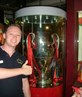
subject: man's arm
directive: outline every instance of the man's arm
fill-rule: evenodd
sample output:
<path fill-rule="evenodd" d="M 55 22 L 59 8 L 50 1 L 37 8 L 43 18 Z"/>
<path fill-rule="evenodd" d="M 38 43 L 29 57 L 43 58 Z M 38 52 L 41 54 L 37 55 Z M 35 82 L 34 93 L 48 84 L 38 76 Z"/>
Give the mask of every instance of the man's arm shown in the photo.
<path fill-rule="evenodd" d="M 31 94 L 29 85 L 28 78 L 23 78 L 22 81 L 23 85 L 23 89 L 24 97 L 31 97 Z"/>
<path fill-rule="evenodd" d="M 0 79 L 3 79 L 15 76 L 22 75 L 28 75 L 32 74 L 32 70 L 31 66 L 28 66 L 27 63 L 29 62 L 26 61 L 21 68 L 8 69 L 6 68 L 0 68 Z"/>

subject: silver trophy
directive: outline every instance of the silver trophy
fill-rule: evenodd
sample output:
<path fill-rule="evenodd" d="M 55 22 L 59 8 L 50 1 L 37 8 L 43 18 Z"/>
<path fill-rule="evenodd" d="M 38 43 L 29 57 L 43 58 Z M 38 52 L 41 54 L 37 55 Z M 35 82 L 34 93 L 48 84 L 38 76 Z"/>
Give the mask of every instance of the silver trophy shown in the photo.
<path fill-rule="evenodd" d="M 53 85 L 53 77 L 51 67 L 52 64 L 55 64 L 55 61 L 53 62 L 54 59 L 56 59 L 56 46 L 58 47 L 59 43 L 59 38 L 57 34 L 48 32 L 46 32 L 48 33 L 44 32 L 40 27 L 36 33 L 29 33 L 29 34 L 31 38 L 31 44 L 33 56 L 32 55 L 33 59 L 32 58 L 33 63 L 34 75 L 36 78 L 36 86 L 39 87 L 52 87 Z M 36 47 L 33 46 L 36 45 Z M 55 45 L 56 43 L 57 45 Z M 34 60 L 36 61 L 33 61 Z"/>

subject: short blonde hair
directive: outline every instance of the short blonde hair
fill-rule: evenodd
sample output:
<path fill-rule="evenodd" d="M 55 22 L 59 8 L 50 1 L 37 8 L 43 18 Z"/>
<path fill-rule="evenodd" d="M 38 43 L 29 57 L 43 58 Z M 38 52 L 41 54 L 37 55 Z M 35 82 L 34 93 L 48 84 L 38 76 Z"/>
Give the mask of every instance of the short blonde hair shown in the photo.
<path fill-rule="evenodd" d="M 13 26 L 16 27 L 18 27 L 22 32 L 21 27 L 21 26 L 17 24 L 12 24 L 8 26 L 6 25 L 3 30 L 3 33 L 7 33 L 6 32 L 8 28 Z"/>

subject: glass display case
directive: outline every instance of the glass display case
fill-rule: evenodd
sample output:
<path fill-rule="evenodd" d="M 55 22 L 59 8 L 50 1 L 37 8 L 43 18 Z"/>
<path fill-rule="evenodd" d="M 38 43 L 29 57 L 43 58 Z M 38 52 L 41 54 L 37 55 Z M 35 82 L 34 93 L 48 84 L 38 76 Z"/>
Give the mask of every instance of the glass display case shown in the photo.
<path fill-rule="evenodd" d="M 38 89 L 44 89 L 44 91 L 48 88 L 47 93 L 49 89 L 53 89 L 54 88 L 55 93 L 56 97 L 63 97 L 63 90 L 64 70 L 65 62 L 65 40 L 66 22 L 66 14 L 64 10 L 57 8 L 53 7 L 37 6 L 33 6 L 35 7 L 31 7 L 23 8 L 17 11 L 15 15 L 16 17 L 16 21 L 14 22 L 20 25 L 21 25 L 22 29 L 22 54 L 26 55 L 27 59 L 28 59 L 29 65 L 31 65 L 33 69 L 33 73 L 32 74 L 29 78 L 30 85 L 31 87 L 32 93 L 35 93 L 33 92 L 34 88 L 35 90 L 37 89 L 39 90 L 39 94 L 37 93 L 38 96 L 36 97 L 40 97 L 41 92 L 42 91 Z M 51 96 L 52 92 L 50 95 L 46 95 L 45 97 Z M 60 95 L 62 96 L 57 96 Z M 43 96 L 41 95 L 43 97 L 45 96 Z M 53 95 L 52 97 L 54 97 Z"/>

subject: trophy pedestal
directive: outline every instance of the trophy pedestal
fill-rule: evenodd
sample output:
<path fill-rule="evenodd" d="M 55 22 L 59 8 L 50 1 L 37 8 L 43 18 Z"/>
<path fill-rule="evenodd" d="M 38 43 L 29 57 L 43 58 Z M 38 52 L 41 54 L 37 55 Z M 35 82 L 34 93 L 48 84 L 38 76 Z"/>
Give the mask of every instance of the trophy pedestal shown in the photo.
<path fill-rule="evenodd" d="M 63 85 L 62 84 L 60 85 L 55 87 L 43 88 L 35 88 L 31 87 L 31 97 L 63 97 Z"/>

